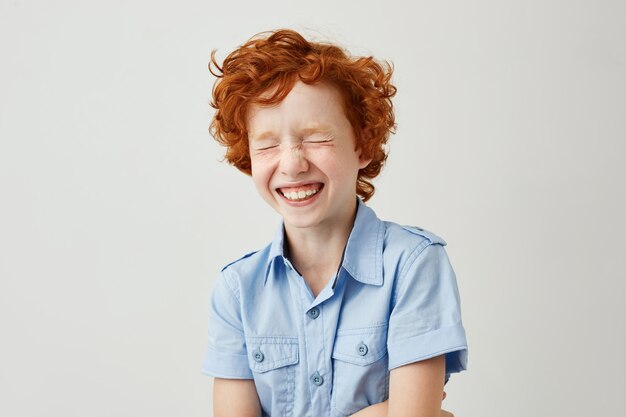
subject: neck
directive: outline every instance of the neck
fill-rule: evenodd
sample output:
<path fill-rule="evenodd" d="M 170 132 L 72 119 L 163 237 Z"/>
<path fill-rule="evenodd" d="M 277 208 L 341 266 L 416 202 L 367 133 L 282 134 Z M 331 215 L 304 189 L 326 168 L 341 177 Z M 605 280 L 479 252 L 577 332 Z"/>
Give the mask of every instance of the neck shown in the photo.
<path fill-rule="evenodd" d="M 340 265 L 341 259 L 354 223 L 357 208 L 355 203 L 354 209 L 346 213 L 345 218 L 331 225 L 323 225 L 313 228 L 295 228 L 285 225 L 286 241 L 290 260 L 294 266 L 303 277 L 315 295 L 320 291 L 335 274 Z"/>

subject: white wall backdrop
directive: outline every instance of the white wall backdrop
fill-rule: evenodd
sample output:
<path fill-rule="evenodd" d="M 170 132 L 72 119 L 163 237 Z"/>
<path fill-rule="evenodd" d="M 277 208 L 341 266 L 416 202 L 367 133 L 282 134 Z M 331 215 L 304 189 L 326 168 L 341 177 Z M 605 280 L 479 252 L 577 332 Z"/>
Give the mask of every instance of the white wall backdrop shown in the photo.
<path fill-rule="evenodd" d="M 470 348 L 470 370 L 452 378 L 444 406 L 462 417 L 626 415 L 626 243 L 626 168 L 626 2 L 616 1 L 315 1 L 216 2 L 208 1 L 0 1 L 0 415 L 14 417 L 211 416 L 211 380 L 199 373 L 206 338 L 208 302 L 212 281 L 223 264 L 270 241 L 278 219 L 261 201 L 248 178 L 219 160 L 223 152 L 208 135 L 210 77 L 206 67 L 211 49 L 221 58 L 258 31 L 287 27 L 342 44 L 353 52 L 394 61 L 398 132 L 391 142 L 391 155 L 371 204 L 381 218 L 422 226 L 444 237 L 458 278 Z"/>

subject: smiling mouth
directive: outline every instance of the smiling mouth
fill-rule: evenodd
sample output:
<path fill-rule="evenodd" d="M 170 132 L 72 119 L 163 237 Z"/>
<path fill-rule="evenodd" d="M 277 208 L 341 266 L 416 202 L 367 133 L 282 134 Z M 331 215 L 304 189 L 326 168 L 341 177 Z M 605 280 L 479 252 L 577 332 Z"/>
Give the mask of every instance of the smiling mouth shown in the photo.
<path fill-rule="evenodd" d="M 323 184 L 319 183 L 315 183 L 313 184 L 308 184 L 303 186 L 278 188 L 277 191 L 286 199 L 290 201 L 295 202 L 305 201 L 312 198 L 323 188 Z"/>

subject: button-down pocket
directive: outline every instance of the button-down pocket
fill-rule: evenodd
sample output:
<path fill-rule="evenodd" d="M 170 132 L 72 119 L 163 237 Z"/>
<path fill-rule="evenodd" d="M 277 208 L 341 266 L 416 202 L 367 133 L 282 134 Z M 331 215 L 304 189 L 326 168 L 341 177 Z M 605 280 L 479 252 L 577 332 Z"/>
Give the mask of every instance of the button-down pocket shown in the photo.
<path fill-rule="evenodd" d="M 299 360 L 298 351 L 298 339 L 294 337 L 272 336 L 262 336 L 260 337 L 247 337 L 248 358 L 250 369 L 252 370 L 256 388 L 264 410 L 293 410 L 295 399 L 295 368 Z"/>
<path fill-rule="evenodd" d="M 349 415 L 367 406 L 384 401 L 388 396 L 388 386 L 389 378 L 387 348 L 387 324 L 368 328 L 348 329 L 338 329 L 332 354 L 333 362 L 333 379 L 332 406 L 334 415 L 339 416 Z"/>

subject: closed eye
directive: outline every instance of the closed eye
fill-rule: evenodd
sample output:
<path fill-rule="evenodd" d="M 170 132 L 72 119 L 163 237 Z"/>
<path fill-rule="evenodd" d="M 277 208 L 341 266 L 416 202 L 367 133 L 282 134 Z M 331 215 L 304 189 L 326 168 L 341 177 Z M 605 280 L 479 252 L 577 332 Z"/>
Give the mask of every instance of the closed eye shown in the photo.
<path fill-rule="evenodd" d="M 251 148 L 256 152 L 260 152 L 270 150 L 276 148 L 280 145 L 280 143 L 276 141 L 264 141 L 260 143 L 252 144 Z"/>
<path fill-rule="evenodd" d="M 313 143 L 317 144 L 326 143 L 333 141 L 334 137 L 332 131 L 324 129 L 323 131 L 318 128 L 309 128 L 311 129 L 306 129 L 302 131 L 300 137 L 303 143 Z"/>
<path fill-rule="evenodd" d="M 270 145 L 262 147 L 256 148 L 257 151 L 262 151 L 272 149 L 278 147 L 278 145 L 276 144 L 274 145 Z"/>
<path fill-rule="evenodd" d="M 333 139 L 329 139 L 308 139 L 304 140 L 304 143 L 328 143 L 333 141 Z"/>

